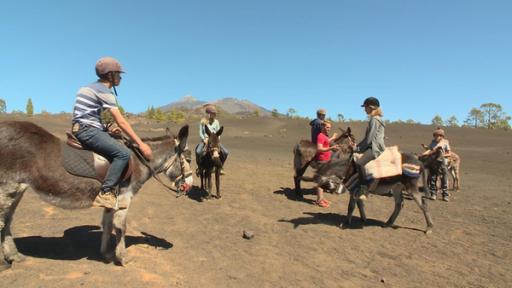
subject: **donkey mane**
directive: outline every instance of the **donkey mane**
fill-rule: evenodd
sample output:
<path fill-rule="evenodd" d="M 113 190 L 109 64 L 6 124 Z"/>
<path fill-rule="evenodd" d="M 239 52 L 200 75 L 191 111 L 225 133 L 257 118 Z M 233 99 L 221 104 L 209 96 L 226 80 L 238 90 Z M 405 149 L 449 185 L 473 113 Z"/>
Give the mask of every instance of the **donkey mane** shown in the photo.
<path fill-rule="evenodd" d="M 164 136 L 149 137 L 145 137 L 140 139 L 144 142 L 155 142 L 162 141 L 175 138 L 177 137 L 174 135 L 162 135 Z"/>

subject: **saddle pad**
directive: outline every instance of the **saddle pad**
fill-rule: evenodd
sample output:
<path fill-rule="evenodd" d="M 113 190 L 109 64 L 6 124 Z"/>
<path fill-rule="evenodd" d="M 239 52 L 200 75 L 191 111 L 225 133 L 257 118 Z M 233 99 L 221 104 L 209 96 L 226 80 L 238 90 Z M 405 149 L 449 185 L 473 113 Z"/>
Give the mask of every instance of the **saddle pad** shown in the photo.
<path fill-rule="evenodd" d="M 95 171 L 93 151 L 85 150 L 79 150 L 71 147 L 64 143 L 61 143 L 61 162 L 66 171 L 73 175 L 97 179 L 96 170 Z"/>
<path fill-rule="evenodd" d="M 403 174 L 402 173 L 401 153 L 398 150 L 398 146 L 393 146 L 389 147 L 386 147 L 385 151 L 376 159 L 369 162 L 365 167 L 365 172 L 367 179 L 376 179 L 394 176 Z"/>

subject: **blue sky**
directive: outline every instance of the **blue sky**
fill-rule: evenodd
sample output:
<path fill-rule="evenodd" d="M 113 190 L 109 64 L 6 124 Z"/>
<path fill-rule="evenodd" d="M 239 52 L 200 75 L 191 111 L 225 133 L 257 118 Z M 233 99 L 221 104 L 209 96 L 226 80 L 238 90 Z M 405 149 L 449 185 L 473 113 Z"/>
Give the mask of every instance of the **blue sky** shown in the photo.
<path fill-rule="evenodd" d="M 347 118 L 364 119 L 364 112 L 359 106 L 366 96 L 380 98 L 386 119 L 412 119 L 427 123 L 438 113 L 445 118 L 454 115 L 463 121 L 470 109 L 486 102 L 500 103 L 508 114 L 512 113 L 512 1 L 475 1 L 469 0 L 435 1 L 334 0 L 330 1 L 274 0 L 244 1 L 240 0 L 140 1 L 49 1 L 3 1 L 0 5 L 0 97 L 7 101 L 7 110 L 24 110 L 28 97 L 32 98 L 36 111 L 71 112 L 76 92 L 80 86 L 95 81 L 94 64 L 98 58 L 109 55 L 120 59 L 127 72 L 119 89 L 119 102 L 128 112 L 143 112 L 149 105 L 162 106 L 189 94 L 206 101 L 227 97 L 247 99 L 269 109 L 277 108 L 282 113 L 293 107 L 300 115 L 312 117 L 318 107 L 325 107 L 331 116 L 341 113 Z"/>

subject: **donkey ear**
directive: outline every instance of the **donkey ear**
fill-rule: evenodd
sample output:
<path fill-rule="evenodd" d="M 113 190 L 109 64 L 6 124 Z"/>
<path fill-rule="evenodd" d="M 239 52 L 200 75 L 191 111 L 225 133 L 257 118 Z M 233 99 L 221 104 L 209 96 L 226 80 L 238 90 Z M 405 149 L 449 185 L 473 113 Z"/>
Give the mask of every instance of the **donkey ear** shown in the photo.
<path fill-rule="evenodd" d="M 178 134 L 179 146 L 180 151 L 184 151 L 187 144 L 187 141 L 189 133 L 189 127 L 188 125 L 184 125 L 180 130 Z"/>
<path fill-rule="evenodd" d="M 351 129 L 349 126 L 346 131 L 348 134 L 351 134 Z"/>
<path fill-rule="evenodd" d="M 216 132 L 217 137 L 218 136 L 222 136 L 221 135 L 223 132 L 223 126 L 221 126 L 219 130 L 219 131 Z"/>
<path fill-rule="evenodd" d="M 210 137 L 211 136 L 211 132 L 207 125 L 204 125 L 206 134 Z"/>
<path fill-rule="evenodd" d="M 166 126 L 166 134 L 167 136 L 171 136 L 171 131 L 168 126 L 167 128 Z"/>

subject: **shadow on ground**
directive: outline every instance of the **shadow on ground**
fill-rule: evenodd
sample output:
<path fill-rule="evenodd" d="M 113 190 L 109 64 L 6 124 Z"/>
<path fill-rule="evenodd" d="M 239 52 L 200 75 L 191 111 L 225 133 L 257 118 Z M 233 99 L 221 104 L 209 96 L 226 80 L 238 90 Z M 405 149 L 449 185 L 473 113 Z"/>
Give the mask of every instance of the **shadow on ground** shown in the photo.
<path fill-rule="evenodd" d="M 102 232 L 100 226 L 87 225 L 67 229 L 62 237 L 47 237 L 35 236 L 21 237 L 14 240 L 19 252 L 25 255 L 38 258 L 42 258 L 58 260 L 78 260 L 83 258 L 103 262 L 103 258 L 100 253 L 101 236 Z M 145 232 L 141 232 L 142 236 L 134 236 L 126 235 L 126 246 L 141 244 L 145 244 L 153 247 L 157 249 L 169 249 L 173 247 L 173 244 L 162 238 L 149 234 Z M 115 243 L 115 237 L 111 237 L 110 247 L 114 247 Z"/>
<path fill-rule="evenodd" d="M 287 222 L 293 224 L 295 229 L 302 225 L 306 225 L 321 224 L 335 226 L 340 227 L 340 225 L 346 222 L 347 218 L 346 216 L 335 213 L 307 212 L 302 213 L 308 216 L 291 219 L 282 219 L 277 221 L 282 222 Z M 383 226 L 384 222 L 374 219 L 368 219 L 363 223 L 359 217 L 353 216 L 352 221 L 352 225 L 348 226 L 345 225 L 341 228 L 348 229 L 361 229 L 365 226 Z"/>
<path fill-rule="evenodd" d="M 299 197 L 297 197 L 297 196 L 294 189 L 287 187 L 281 187 L 280 190 L 277 190 L 273 192 L 274 194 L 283 195 L 287 197 L 287 199 L 295 201 L 304 202 L 310 204 L 314 204 L 316 200 Z M 302 189 L 303 196 L 304 195 L 316 195 L 316 191 L 313 187 L 308 189 Z"/>

